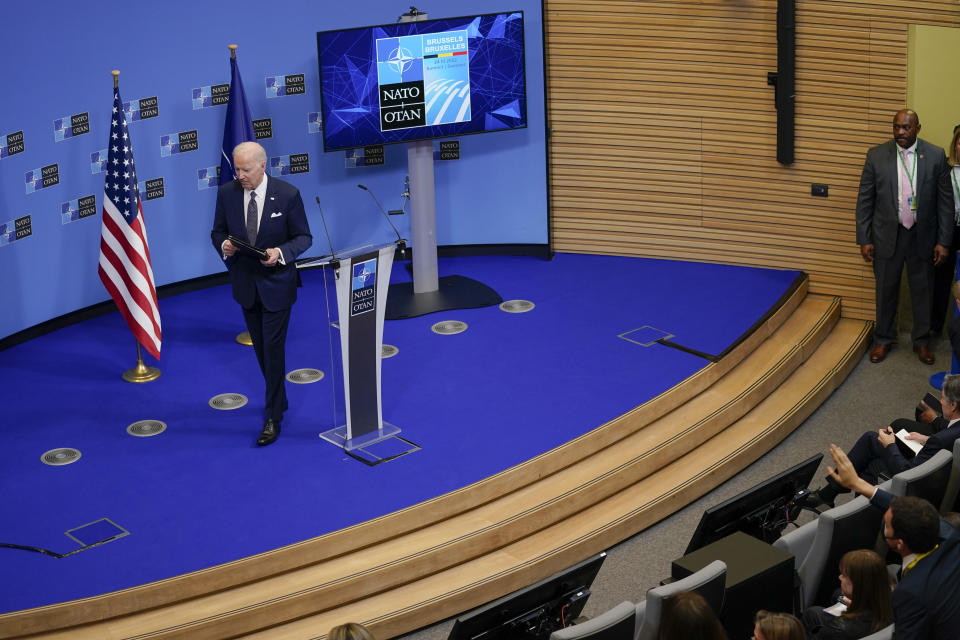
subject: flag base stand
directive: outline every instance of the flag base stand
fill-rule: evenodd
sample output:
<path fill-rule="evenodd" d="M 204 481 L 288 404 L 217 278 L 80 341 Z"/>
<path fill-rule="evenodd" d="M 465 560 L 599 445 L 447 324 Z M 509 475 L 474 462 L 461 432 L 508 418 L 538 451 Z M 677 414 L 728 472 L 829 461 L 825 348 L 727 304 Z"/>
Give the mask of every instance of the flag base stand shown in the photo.
<path fill-rule="evenodd" d="M 248 331 L 244 331 L 236 336 L 235 340 L 239 344 L 246 346 L 253 346 L 252 340 Z"/>
<path fill-rule="evenodd" d="M 145 365 L 143 361 L 139 343 L 137 343 L 137 365 L 134 367 L 125 371 L 122 375 L 123 380 L 133 383 L 144 383 L 152 381 L 160 377 L 161 372 L 158 368 Z"/>
<path fill-rule="evenodd" d="M 150 366 L 146 366 L 141 360 L 137 366 L 127 370 L 122 375 L 123 380 L 133 383 L 143 383 L 152 381 L 160 377 L 161 372 L 158 368 Z"/>

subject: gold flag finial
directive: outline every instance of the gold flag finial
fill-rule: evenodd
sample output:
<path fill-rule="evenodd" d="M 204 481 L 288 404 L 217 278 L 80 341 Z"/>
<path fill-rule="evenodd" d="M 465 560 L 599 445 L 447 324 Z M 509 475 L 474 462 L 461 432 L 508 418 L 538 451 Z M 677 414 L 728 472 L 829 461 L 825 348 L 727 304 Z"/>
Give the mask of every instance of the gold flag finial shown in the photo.
<path fill-rule="evenodd" d="M 238 47 L 239 46 L 235 44 L 231 44 L 227 46 L 230 49 L 231 53 L 231 58 L 236 58 L 236 51 Z"/>
<path fill-rule="evenodd" d="M 113 77 L 114 84 L 114 88 L 118 88 L 118 82 L 119 70 L 113 70 L 112 69 L 111 74 Z"/>

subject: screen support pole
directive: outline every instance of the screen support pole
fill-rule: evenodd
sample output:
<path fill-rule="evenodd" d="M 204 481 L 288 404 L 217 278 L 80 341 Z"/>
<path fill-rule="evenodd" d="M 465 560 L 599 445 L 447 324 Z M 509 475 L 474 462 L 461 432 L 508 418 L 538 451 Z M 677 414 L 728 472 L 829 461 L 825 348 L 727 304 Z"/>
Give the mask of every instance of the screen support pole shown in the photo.
<path fill-rule="evenodd" d="M 434 169 L 433 152 L 433 144 L 431 140 L 408 142 L 407 150 L 410 185 L 412 258 L 413 274 L 413 290 L 415 294 L 433 292 L 439 289 L 436 231 Z M 408 13 L 400 16 L 400 22 L 409 22 L 427 19 L 427 13 L 412 10 Z"/>
<path fill-rule="evenodd" d="M 436 229 L 433 145 L 432 140 L 422 140 L 408 143 L 407 153 L 410 184 L 412 257 L 413 273 L 413 289 L 415 294 L 433 292 L 439 289 Z"/>

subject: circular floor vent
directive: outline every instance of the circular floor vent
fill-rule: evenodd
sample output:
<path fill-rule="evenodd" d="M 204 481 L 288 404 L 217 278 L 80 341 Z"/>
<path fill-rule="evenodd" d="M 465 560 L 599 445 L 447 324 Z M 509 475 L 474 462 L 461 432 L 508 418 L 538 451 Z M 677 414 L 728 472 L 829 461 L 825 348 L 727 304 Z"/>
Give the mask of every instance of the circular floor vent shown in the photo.
<path fill-rule="evenodd" d="M 396 346 L 386 344 L 382 344 L 381 353 L 381 358 L 389 358 L 395 356 L 399 351 Z"/>
<path fill-rule="evenodd" d="M 442 321 L 435 324 L 430 329 L 435 333 L 442 335 L 452 335 L 464 332 L 467 328 L 467 324 L 461 321 L 450 320 L 448 321 Z"/>
<path fill-rule="evenodd" d="M 165 431 L 167 427 L 166 423 L 156 420 L 142 420 L 129 425 L 126 430 L 128 434 L 138 437 L 148 437 L 157 435 Z"/>
<path fill-rule="evenodd" d="M 231 410 L 239 408 L 247 404 L 248 400 L 244 395 L 233 393 L 226 393 L 217 395 L 210 399 L 208 404 L 214 409 L 223 410 Z"/>
<path fill-rule="evenodd" d="M 45 452 L 41 457 L 41 461 L 45 464 L 53 466 L 60 466 L 73 463 L 81 457 L 81 452 L 73 448 L 57 448 Z"/>
<path fill-rule="evenodd" d="M 508 300 L 510 301 L 505 301 L 499 305 L 499 308 L 504 311 L 510 313 L 523 313 L 532 310 L 535 306 L 533 302 L 525 300 Z"/>
<path fill-rule="evenodd" d="M 311 368 L 301 368 L 289 372 L 286 377 L 289 382 L 299 384 L 307 384 L 316 382 L 324 378 L 324 373 L 319 370 Z"/>

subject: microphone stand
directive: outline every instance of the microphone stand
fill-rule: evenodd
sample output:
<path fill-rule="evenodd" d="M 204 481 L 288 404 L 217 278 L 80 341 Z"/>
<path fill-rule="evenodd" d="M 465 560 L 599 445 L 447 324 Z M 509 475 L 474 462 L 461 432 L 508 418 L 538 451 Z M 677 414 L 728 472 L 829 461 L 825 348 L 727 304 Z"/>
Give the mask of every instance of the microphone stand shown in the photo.
<path fill-rule="evenodd" d="M 371 190 L 367 187 L 359 183 L 357 187 L 369 193 L 374 200 L 377 206 L 381 211 L 384 217 L 394 231 L 396 235 L 401 254 L 401 258 L 405 259 L 406 240 L 401 237 L 397 228 L 390 219 L 389 215 Z"/>

